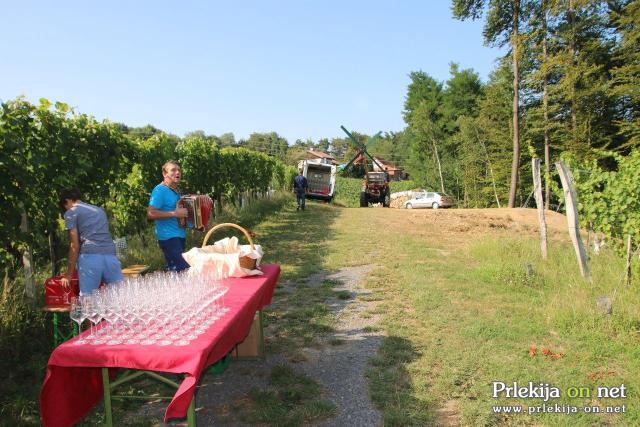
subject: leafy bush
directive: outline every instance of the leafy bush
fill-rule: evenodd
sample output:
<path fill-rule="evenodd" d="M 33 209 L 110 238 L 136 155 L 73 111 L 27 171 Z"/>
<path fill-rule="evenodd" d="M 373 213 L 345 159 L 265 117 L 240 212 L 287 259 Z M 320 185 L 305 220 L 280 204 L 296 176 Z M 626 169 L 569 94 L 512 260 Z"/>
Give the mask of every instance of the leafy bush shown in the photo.
<path fill-rule="evenodd" d="M 615 246 L 621 251 L 628 235 L 632 235 L 632 240 L 637 244 L 640 240 L 640 151 L 636 150 L 627 156 L 623 156 L 609 152 L 603 154 L 616 162 L 617 169 L 612 171 L 606 170 L 595 160 L 587 162 L 578 162 L 570 158 L 566 159 L 574 177 L 578 195 L 579 209 L 583 224 L 590 224 L 594 230 L 614 238 Z"/>

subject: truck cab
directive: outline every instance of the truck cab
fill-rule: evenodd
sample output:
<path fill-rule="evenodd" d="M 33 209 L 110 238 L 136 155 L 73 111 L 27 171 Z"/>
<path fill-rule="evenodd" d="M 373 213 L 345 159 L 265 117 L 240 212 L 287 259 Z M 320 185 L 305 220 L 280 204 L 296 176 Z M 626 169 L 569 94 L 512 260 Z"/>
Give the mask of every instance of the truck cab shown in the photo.
<path fill-rule="evenodd" d="M 308 189 L 306 197 L 310 199 L 316 199 L 331 202 L 335 194 L 336 174 L 337 169 L 335 165 L 314 160 L 301 160 L 298 164 L 298 169 L 303 171 L 303 176 L 307 177 L 308 185 Z"/>

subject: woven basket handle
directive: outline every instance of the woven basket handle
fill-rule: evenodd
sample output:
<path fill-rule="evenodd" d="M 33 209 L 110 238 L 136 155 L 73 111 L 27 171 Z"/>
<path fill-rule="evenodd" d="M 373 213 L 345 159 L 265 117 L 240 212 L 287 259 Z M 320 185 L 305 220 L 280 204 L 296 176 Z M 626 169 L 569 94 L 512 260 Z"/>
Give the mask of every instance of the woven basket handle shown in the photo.
<path fill-rule="evenodd" d="M 255 248 L 253 241 L 250 235 L 247 230 L 240 226 L 236 224 L 232 223 L 222 223 L 213 227 L 208 231 L 203 240 L 202 247 L 206 245 L 209 238 L 215 231 L 221 228 L 229 227 L 238 229 L 244 234 L 248 241 L 253 251 Z"/>

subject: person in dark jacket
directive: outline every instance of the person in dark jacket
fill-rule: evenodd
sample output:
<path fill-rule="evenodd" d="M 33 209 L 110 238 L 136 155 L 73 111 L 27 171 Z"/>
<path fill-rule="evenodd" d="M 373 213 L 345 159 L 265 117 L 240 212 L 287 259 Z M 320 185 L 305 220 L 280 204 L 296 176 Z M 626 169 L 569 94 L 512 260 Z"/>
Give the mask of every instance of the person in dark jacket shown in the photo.
<path fill-rule="evenodd" d="M 308 189 L 308 182 L 306 177 L 304 177 L 302 168 L 299 171 L 299 175 L 294 178 L 294 191 L 296 195 L 297 205 L 297 210 L 305 210 L 305 199 L 306 193 Z"/>

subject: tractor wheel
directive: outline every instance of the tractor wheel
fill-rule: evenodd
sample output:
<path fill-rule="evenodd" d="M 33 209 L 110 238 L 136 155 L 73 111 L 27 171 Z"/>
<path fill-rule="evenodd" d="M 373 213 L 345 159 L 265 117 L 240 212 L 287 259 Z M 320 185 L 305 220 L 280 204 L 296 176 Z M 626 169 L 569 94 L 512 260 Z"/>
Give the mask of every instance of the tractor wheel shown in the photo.
<path fill-rule="evenodd" d="M 383 203 L 383 207 L 390 207 L 390 196 L 391 195 L 387 194 L 384 196 Z"/>
<path fill-rule="evenodd" d="M 368 207 L 367 193 L 365 192 L 361 192 L 360 195 L 360 207 Z"/>

